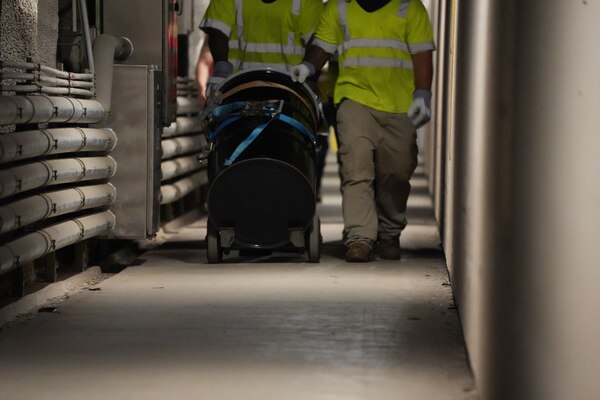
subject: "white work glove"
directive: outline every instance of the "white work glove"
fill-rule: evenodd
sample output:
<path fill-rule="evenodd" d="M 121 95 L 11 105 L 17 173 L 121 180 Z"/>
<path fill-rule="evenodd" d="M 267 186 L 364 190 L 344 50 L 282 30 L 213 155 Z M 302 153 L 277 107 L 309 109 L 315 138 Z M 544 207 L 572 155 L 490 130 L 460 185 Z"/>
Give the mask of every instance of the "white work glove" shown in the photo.
<path fill-rule="evenodd" d="M 315 68 L 313 64 L 309 62 L 305 61 L 293 67 L 290 72 L 291 77 L 292 81 L 300 83 L 304 83 L 309 76 L 315 74 Z"/>
<path fill-rule="evenodd" d="M 207 98 L 220 87 L 223 82 L 228 77 L 232 74 L 233 70 L 233 66 L 230 62 L 226 61 L 219 61 L 215 63 L 212 76 L 208 80 L 205 94 Z"/>
<path fill-rule="evenodd" d="M 416 89 L 413 94 L 413 102 L 410 107 L 408 111 L 408 116 L 414 126 L 418 128 L 422 126 L 429 121 L 431 114 L 430 106 L 432 93 L 428 90 L 422 89 Z"/>

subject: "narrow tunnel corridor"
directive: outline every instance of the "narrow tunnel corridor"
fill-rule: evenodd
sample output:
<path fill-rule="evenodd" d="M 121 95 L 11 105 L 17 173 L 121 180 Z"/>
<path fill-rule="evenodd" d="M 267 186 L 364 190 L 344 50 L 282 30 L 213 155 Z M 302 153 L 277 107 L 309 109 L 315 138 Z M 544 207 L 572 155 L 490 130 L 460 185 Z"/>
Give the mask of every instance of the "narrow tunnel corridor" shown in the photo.
<path fill-rule="evenodd" d="M 341 199 L 334 155 L 330 156 L 323 183 L 323 201 L 318 205 L 324 240 L 321 263 L 307 263 L 303 254 L 277 252 L 269 256 L 239 257 L 234 250 L 219 264 L 207 264 L 204 245 L 205 219 L 164 235 L 159 246 L 152 248 L 122 272 L 55 305 L 56 313 L 42 313 L 19 319 L 0 332 L 0 398 L 43 398 L 51 392 L 53 398 L 65 398 L 71 393 L 80 393 L 88 399 L 125 398 L 148 399 L 181 398 L 231 399 L 236 398 L 287 399 L 477 399 L 449 281 L 422 169 L 413 178 L 414 190 L 409 203 L 409 224 L 401 240 L 406 253 L 401 261 L 378 261 L 366 264 L 344 263 L 341 242 Z M 30 385 L 30 371 L 35 371 L 35 385 Z"/>

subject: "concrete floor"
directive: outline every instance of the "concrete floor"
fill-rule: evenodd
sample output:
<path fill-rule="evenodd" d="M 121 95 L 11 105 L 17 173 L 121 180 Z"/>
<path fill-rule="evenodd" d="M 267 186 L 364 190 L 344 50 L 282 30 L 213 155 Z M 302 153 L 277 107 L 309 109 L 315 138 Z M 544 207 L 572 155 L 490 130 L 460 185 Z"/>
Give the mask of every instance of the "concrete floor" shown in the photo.
<path fill-rule="evenodd" d="M 219 265 L 205 264 L 204 221 L 199 221 L 170 235 L 164 243 L 144 254 L 139 262 L 100 284 L 95 291 L 82 291 L 57 305 L 57 312 L 32 315 L 8 325 L 0 332 L 0 399 L 271 399 L 332 400 L 337 399 L 476 400 L 459 323 L 423 175 L 417 172 L 409 205 L 409 225 L 401 240 L 406 251 L 402 261 L 378 261 L 366 264 L 350 264 L 343 262 L 341 244 L 341 207 L 335 163 L 330 159 L 324 183 L 324 200 L 319 206 L 324 240 L 322 260 L 319 264 L 306 263 L 304 255 L 283 253 L 261 258 L 240 258 L 234 251 Z"/>

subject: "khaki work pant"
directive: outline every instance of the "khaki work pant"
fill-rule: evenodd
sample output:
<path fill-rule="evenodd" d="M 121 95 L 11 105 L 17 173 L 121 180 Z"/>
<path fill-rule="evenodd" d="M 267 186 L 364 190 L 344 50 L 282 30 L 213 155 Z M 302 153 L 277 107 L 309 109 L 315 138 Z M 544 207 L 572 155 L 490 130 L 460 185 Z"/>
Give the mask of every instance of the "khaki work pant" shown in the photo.
<path fill-rule="evenodd" d="M 406 213 L 407 201 L 411 186 L 409 180 L 417 165 L 418 148 L 416 142 L 416 130 L 406 115 L 384 112 L 369 108 L 346 98 L 340 105 L 337 113 L 338 125 L 339 154 L 341 166 L 342 191 L 345 244 L 367 239 L 372 242 L 383 238 L 387 239 L 398 237 L 406 225 Z"/>

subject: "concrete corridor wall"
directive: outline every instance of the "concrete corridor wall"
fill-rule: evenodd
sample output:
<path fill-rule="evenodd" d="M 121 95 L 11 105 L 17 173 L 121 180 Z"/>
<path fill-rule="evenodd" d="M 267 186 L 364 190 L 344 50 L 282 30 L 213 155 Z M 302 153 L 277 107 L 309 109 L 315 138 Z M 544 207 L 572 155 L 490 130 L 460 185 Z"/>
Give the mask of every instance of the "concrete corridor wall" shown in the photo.
<path fill-rule="evenodd" d="M 598 118 L 600 99 L 600 3 L 596 1 L 488 0 L 456 0 L 448 3 L 439 0 L 436 10 L 443 10 L 446 29 L 454 17 L 455 29 L 447 32 L 442 47 L 446 81 L 437 87 L 437 128 L 443 127 L 445 146 L 439 161 L 446 167 L 434 177 L 443 189 L 435 193 L 447 259 L 473 369 L 483 400 L 596 400 L 600 391 L 600 289 L 600 260 L 597 249 L 600 232 L 600 130 Z"/>
<path fill-rule="evenodd" d="M 25 61 L 29 58 L 37 62 L 53 67 L 56 65 L 56 51 L 58 36 L 58 0 L 1 0 L 0 5 L 0 59 L 10 61 Z"/>

